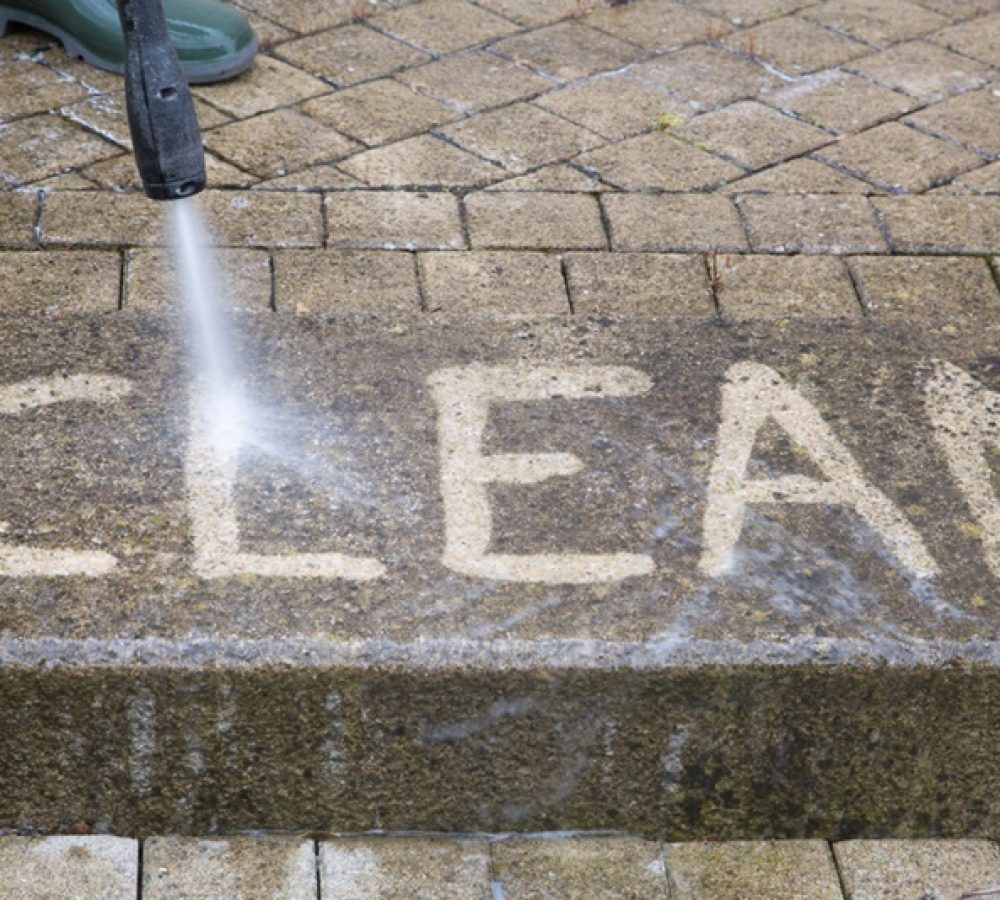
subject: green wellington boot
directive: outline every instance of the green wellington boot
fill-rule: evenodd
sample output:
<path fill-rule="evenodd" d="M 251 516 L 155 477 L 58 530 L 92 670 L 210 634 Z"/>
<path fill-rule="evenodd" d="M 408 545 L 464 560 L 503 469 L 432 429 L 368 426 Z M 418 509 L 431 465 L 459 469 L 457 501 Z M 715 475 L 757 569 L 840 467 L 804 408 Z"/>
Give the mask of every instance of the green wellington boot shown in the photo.
<path fill-rule="evenodd" d="M 238 11 L 215 0 L 162 0 L 170 35 L 178 54 L 184 73 L 190 83 L 210 83 L 232 77 L 248 69 L 258 48 L 256 37 L 246 18 Z M 53 35 L 61 41 L 69 53 L 99 68 L 121 74 L 124 70 L 124 46 L 116 0 L 0 0 L 0 35 L 6 34 L 10 23 L 19 23 Z"/>

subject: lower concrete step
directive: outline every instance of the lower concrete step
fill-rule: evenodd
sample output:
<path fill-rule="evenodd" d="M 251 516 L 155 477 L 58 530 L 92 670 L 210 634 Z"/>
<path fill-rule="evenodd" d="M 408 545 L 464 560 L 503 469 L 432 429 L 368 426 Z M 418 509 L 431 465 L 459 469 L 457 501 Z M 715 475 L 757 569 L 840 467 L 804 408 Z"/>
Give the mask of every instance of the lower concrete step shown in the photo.
<path fill-rule="evenodd" d="M 582 318 L 500 323 L 471 319 L 380 326 L 356 320 L 249 316 L 237 322 L 246 403 L 191 375 L 185 337 L 170 319 L 112 313 L 82 317 L 8 316 L 0 368 L 0 717 L 0 824 L 54 831 L 77 821 L 120 833 L 204 833 L 266 827 L 284 830 L 621 828 L 671 839 L 1000 833 L 1000 651 L 997 332 L 785 320 L 740 324 Z"/>

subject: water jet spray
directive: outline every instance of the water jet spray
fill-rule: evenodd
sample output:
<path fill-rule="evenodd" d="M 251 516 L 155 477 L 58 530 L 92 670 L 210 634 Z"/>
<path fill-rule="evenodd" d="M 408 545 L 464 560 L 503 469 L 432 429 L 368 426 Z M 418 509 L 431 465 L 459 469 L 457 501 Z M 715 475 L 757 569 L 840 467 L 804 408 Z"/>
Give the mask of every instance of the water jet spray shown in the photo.
<path fill-rule="evenodd" d="M 156 200 L 174 200 L 193 195 L 204 189 L 206 180 L 202 139 L 191 93 L 175 49 L 170 39 L 161 0 L 117 0 L 125 46 L 126 105 L 136 163 L 146 196 Z"/>

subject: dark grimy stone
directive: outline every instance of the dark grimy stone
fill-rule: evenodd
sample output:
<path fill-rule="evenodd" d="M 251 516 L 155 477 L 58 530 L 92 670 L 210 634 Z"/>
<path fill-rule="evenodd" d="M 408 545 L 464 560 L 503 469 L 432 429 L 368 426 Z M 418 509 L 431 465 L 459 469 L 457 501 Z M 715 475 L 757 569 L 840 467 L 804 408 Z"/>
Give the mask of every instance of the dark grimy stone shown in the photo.
<path fill-rule="evenodd" d="M 706 319 L 631 322 L 566 316 L 534 321 L 432 318 L 379 328 L 353 317 L 244 316 L 235 322 L 253 424 L 238 455 L 205 450 L 206 420 L 193 403 L 186 337 L 170 318 L 114 313 L 76 317 L 8 316 L 0 372 L 0 718 L 0 824 L 51 830 L 80 820 L 119 832 L 208 833 L 259 827 L 314 830 L 626 828 L 661 837 L 861 836 L 995 833 L 1000 826 L 998 601 L 991 497 L 996 503 L 997 333 L 868 321 L 730 323 Z M 735 545 L 720 538 L 739 491 L 746 490 Z M 763 408 L 744 470 L 738 466 L 740 431 Z"/>

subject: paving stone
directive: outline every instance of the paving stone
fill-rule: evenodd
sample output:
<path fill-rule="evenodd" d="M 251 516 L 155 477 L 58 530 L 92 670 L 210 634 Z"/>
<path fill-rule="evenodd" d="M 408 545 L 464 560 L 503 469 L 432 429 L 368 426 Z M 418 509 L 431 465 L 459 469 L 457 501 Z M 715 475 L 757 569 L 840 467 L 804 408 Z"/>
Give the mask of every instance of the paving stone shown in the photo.
<path fill-rule="evenodd" d="M 733 202 L 726 197 L 698 194 L 676 195 L 672 194 L 658 195 L 607 194 L 602 199 L 610 225 L 612 250 L 680 252 L 725 250 L 737 251 L 747 248 L 746 238 Z"/>
<path fill-rule="evenodd" d="M 338 166 L 345 172 L 373 187 L 472 187 L 481 186 L 504 176 L 504 170 L 446 142 L 438 137 L 428 134 L 407 139 L 353 156 Z"/>
<path fill-rule="evenodd" d="M 799 194 L 793 195 L 741 196 L 737 201 L 746 221 L 751 245 L 755 251 L 786 253 L 854 253 L 885 252 L 887 248 L 868 198 L 856 195 Z"/>
<path fill-rule="evenodd" d="M 79 168 L 95 161 L 117 155 L 121 150 L 114 145 L 57 116 L 40 115 L 0 125 L 0 172 L 7 183 L 18 185 L 37 180 L 69 170 Z"/>
<path fill-rule="evenodd" d="M 276 51 L 283 59 L 316 75 L 330 80 L 340 88 L 386 75 L 428 60 L 429 56 L 423 52 L 386 36 L 364 25 L 353 24 L 301 38 L 281 44 Z"/>
<path fill-rule="evenodd" d="M 991 11 L 995 5 L 995 0 L 921 0 L 921 4 L 954 20 L 962 19 L 985 15 Z"/>
<path fill-rule="evenodd" d="M 278 313 L 290 313 L 296 315 L 346 314 L 381 320 L 409 319 L 420 314 L 420 303 L 414 254 L 405 252 L 365 251 L 289 250 L 274 254 L 275 280 L 275 303 Z"/>
<path fill-rule="evenodd" d="M 738 319 L 767 319 L 779 317 L 808 317 L 860 319 L 862 313 L 846 264 L 842 259 L 825 256 L 734 255 L 717 257 L 711 262 L 710 273 L 722 316 Z"/>
<path fill-rule="evenodd" d="M 94 96 L 82 101 L 60 108 L 60 115 L 131 151 L 132 145 L 126 111 L 124 90 Z M 200 126 L 204 130 L 229 122 L 231 117 L 199 99 L 195 98 L 195 108 Z"/>
<path fill-rule="evenodd" d="M 666 844 L 664 852 L 671 898 L 678 900 L 699 900 L 710 897 L 746 900 L 773 900 L 776 896 L 789 900 L 842 900 L 838 879 L 829 847 L 822 841 L 758 841 L 688 844 Z"/>
<path fill-rule="evenodd" d="M 0 192 L 0 246 L 9 247 L 29 247 L 35 244 L 34 226 L 38 215 L 39 203 L 39 196 L 37 192 L 33 191 Z"/>
<path fill-rule="evenodd" d="M 660 846 L 657 842 L 625 838 L 582 838 L 562 840 L 505 840 L 494 843 L 495 881 L 502 896 L 508 900 L 525 900 L 542 897 L 560 900 L 611 900 L 616 897 L 634 900 L 661 900 L 665 896 L 666 886 Z"/>
<path fill-rule="evenodd" d="M 665 318 L 678 315 L 711 316 L 715 312 L 704 259 L 699 255 L 639 253 L 572 252 L 564 256 L 573 311 L 578 315 L 602 315 L 632 318 Z"/>
<path fill-rule="evenodd" d="M 579 15 L 594 5 L 590 0 L 548 0 L 544 3 L 540 3 L 536 0 L 481 0 L 481 5 L 522 25 L 532 27 L 547 25 L 558 20 Z"/>
<path fill-rule="evenodd" d="M 531 71 L 485 51 L 472 50 L 450 56 L 400 73 L 397 78 L 422 93 L 465 111 L 479 111 L 502 105 L 541 93 L 552 87 L 552 82 L 539 76 Z"/>
<path fill-rule="evenodd" d="M 126 258 L 123 308 L 131 312 L 151 312 L 173 314 L 182 312 L 181 282 L 171 251 L 159 248 L 145 248 L 129 251 Z M 271 271 L 269 255 L 266 251 L 257 250 L 216 248 L 212 252 L 212 258 L 218 265 L 220 272 L 218 283 L 215 287 L 228 307 L 260 313 L 267 313 L 271 307 Z"/>
<path fill-rule="evenodd" d="M 460 113 L 431 98 L 427 97 L 392 79 L 381 79 L 346 89 L 302 104 L 302 110 L 314 119 L 370 146 L 374 146 L 412 136 L 459 118 Z"/>
<path fill-rule="evenodd" d="M 901 900 L 912 897 L 933 897 L 949 900 L 995 893 L 1000 887 L 1000 849 L 996 844 L 983 840 L 940 840 L 909 840 L 847 841 L 835 843 L 833 848 L 847 895 L 852 900 Z"/>
<path fill-rule="evenodd" d="M 240 6 L 280 23 L 291 30 L 301 33 L 312 32 L 345 24 L 353 18 L 357 5 L 351 0 L 239 0 Z"/>
<path fill-rule="evenodd" d="M 462 0 L 424 0 L 424 2 L 389 11 L 379 16 L 376 23 L 379 29 L 434 54 L 445 54 L 497 38 L 518 30 L 518 25 Z"/>
<path fill-rule="evenodd" d="M 41 241 L 51 245 L 133 246 L 163 245 L 166 239 L 163 223 L 163 207 L 138 194 L 119 194 L 103 191 L 77 191 L 51 194 L 44 199 L 41 221 Z M 208 230 L 220 246 L 271 246 L 275 247 L 320 246 L 323 236 L 321 198 L 316 195 L 273 192 L 239 193 L 207 190 L 198 196 L 198 204 L 206 220 Z"/>
<path fill-rule="evenodd" d="M 919 37 L 942 28 L 950 23 L 947 18 L 909 0 L 830 0 L 830 2 L 810 6 L 802 10 L 801 17 L 820 23 L 830 29 L 852 35 L 871 44 L 882 47 Z"/>
<path fill-rule="evenodd" d="M 527 65 L 539 72 L 562 79 L 573 80 L 597 73 L 619 69 L 640 57 L 644 53 L 636 46 L 590 28 L 578 21 L 566 21 L 519 34 L 497 42 L 493 45 L 495 50 L 518 63 Z"/>
<path fill-rule="evenodd" d="M 516 249 L 521 248 L 544 249 L 606 249 L 607 240 L 601 220 L 599 207 L 596 198 L 583 194 L 507 192 L 503 193 L 480 193 L 469 195 L 465 200 L 471 245 L 475 249 Z"/>
<path fill-rule="evenodd" d="M 75 102 L 88 96 L 86 91 L 79 83 L 60 76 L 47 67 L 29 59 L 8 58 L 0 60 L 0 122 L 45 111 Z"/>
<path fill-rule="evenodd" d="M 96 312 L 118 309 L 120 272 L 120 260 L 117 253 L 84 251 L 80 252 L 9 251 L 0 253 L 0 271 L 4 272 L 0 284 L 0 311 L 7 312 L 12 310 L 56 312 Z"/>
<path fill-rule="evenodd" d="M 442 134 L 464 148 L 495 162 L 516 173 L 553 161 L 574 156 L 601 143 L 600 137 L 550 113 L 526 103 L 521 103 L 506 108 L 478 115 L 447 126 L 440 130 Z"/>
<path fill-rule="evenodd" d="M 260 182 L 254 185 L 254 189 L 265 190 L 312 191 L 327 190 L 342 190 L 355 187 L 363 187 L 364 183 L 332 166 L 316 166 L 298 172 Z"/>
<path fill-rule="evenodd" d="M 1000 315 L 1000 296 L 986 261 L 976 258 L 895 257 L 859 257 L 849 261 L 862 301 L 870 315 L 880 319 L 887 316 L 904 316 L 921 320 L 939 316 L 951 321 L 974 319 L 987 323 Z"/>
<path fill-rule="evenodd" d="M 214 85 L 196 85 L 191 88 L 194 95 L 233 116 L 244 118 L 331 92 L 331 87 L 324 82 L 298 69 L 270 56 L 259 54 L 250 69 L 239 77 Z"/>
<path fill-rule="evenodd" d="M 5 62 L 37 54 L 54 46 L 55 39 L 41 32 L 26 28 L 22 29 L 14 28 L 4 38 L 0 46 L 0 60 Z"/>
<path fill-rule="evenodd" d="M 859 77 L 839 71 L 831 71 L 818 74 L 779 88 L 764 95 L 762 99 L 770 104 L 797 115 L 816 125 L 841 132 L 853 133 L 888 119 L 894 119 L 916 106 L 916 100 Z"/>
<path fill-rule="evenodd" d="M 241 10 L 257 36 L 260 49 L 265 53 L 269 52 L 273 46 L 293 37 L 295 32 L 270 19 L 264 17 L 241 6 Z"/>
<path fill-rule="evenodd" d="M 535 100 L 535 104 L 593 131 L 610 140 L 615 141 L 651 130 L 664 114 L 680 118 L 690 114 L 690 109 L 680 102 L 648 86 L 621 75 L 601 77 L 545 94 Z"/>
<path fill-rule="evenodd" d="M 693 0 L 691 4 L 715 15 L 723 17 L 737 26 L 751 26 L 762 20 L 780 17 L 812 4 L 815 0 L 770 0 L 763 4 L 759 0 Z"/>
<path fill-rule="evenodd" d="M 981 166 L 984 162 L 978 155 L 915 130 L 897 122 L 889 122 L 817 150 L 816 156 L 868 181 L 885 190 L 896 193 L 918 192 L 948 181 L 963 172 Z"/>
<path fill-rule="evenodd" d="M 664 133 L 652 132 L 581 155 L 575 162 L 615 187 L 631 191 L 640 191 L 652 188 L 670 191 L 696 190 L 714 187 L 745 174 L 744 169 Z"/>
<path fill-rule="evenodd" d="M 275 177 L 316 164 L 325 164 L 335 162 L 359 150 L 362 146 L 329 127 L 296 110 L 290 109 L 279 109 L 248 119 L 225 125 L 203 135 L 206 146 L 219 156 L 262 178 Z"/>
<path fill-rule="evenodd" d="M 65 107 L 60 110 L 61 115 L 108 140 L 131 150 L 132 144 L 126 112 L 124 91 L 98 95 L 82 102 Z"/>
<path fill-rule="evenodd" d="M 78 82 L 90 93 L 107 93 L 121 90 L 121 76 L 94 67 L 82 60 L 69 56 L 59 44 L 55 43 L 31 55 L 33 59 L 50 67 L 58 74 Z"/>
<path fill-rule="evenodd" d="M 888 87 L 895 88 L 923 101 L 928 101 L 981 86 L 989 79 L 990 71 L 986 65 L 954 53 L 936 45 L 920 41 L 914 41 L 897 45 L 874 55 L 850 61 L 848 67 Z"/>
<path fill-rule="evenodd" d="M 393 249 L 465 249 L 465 244 L 459 214 L 459 203 L 455 196 L 448 192 L 342 191 L 329 194 L 325 199 L 329 246 L 345 248 Z"/>
<path fill-rule="evenodd" d="M 798 158 L 761 171 L 731 183 L 721 190 L 727 194 L 755 193 L 774 194 L 815 194 L 828 193 L 835 194 L 854 193 L 869 194 L 876 193 L 877 189 L 865 182 L 837 170 L 814 159 Z"/>
<path fill-rule="evenodd" d="M 968 22 L 940 31 L 933 35 L 929 39 L 963 55 L 971 57 L 996 67 L 1000 67 L 1000 11 L 998 14 L 983 18 L 975 18 Z"/>
<path fill-rule="evenodd" d="M 889 198 L 875 198 L 873 202 L 885 225 L 892 248 L 895 252 L 908 253 L 982 254 L 1000 252 L 1000 198 L 992 196 L 955 197 L 935 195 L 931 196 Z"/>
<path fill-rule="evenodd" d="M 42 838 L 6 837 L 0 839 L 0 897 L 4 900 L 49 900 L 56 897 L 99 897 L 103 900 L 135 900 L 138 877 L 138 842 L 130 839 L 105 836 L 55 836 Z"/>
<path fill-rule="evenodd" d="M 870 48 L 864 44 L 845 36 L 834 33 L 806 19 L 795 16 L 789 16 L 764 22 L 752 28 L 738 31 L 723 38 L 725 45 L 738 52 L 770 64 L 788 75 L 799 76 L 836 66 L 846 61 L 870 53 Z"/>
<path fill-rule="evenodd" d="M 969 92 L 923 109 L 905 119 L 924 130 L 941 137 L 952 139 L 977 152 L 995 160 L 1000 158 L 1000 85 L 986 90 Z"/>
<path fill-rule="evenodd" d="M 506 179 L 484 189 L 488 191 L 535 191 L 578 192 L 596 193 L 613 189 L 593 177 L 568 164 L 558 163 L 537 170 L 529 174 Z"/>
<path fill-rule="evenodd" d="M 95 186 L 95 182 L 89 180 L 81 174 L 72 172 L 48 177 L 32 183 L 31 187 L 40 191 L 63 190 L 92 190 Z"/>
<path fill-rule="evenodd" d="M 343 838 L 319 843 L 320 884 L 323 896 L 339 900 L 367 900 L 376 896 L 382 900 L 435 900 L 445 897 L 485 900 L 489 895 L 489 848 L 485 841 L 471 839 L 425 838 Z"/>
<path fill-rule="evenodd" d="M 90 188 L 97 186 L 111 189 L 115 191 L 140 191 L 142 186 L 132 153 L 125 153 L 116 157 L 93 164 L 82 170 L 82 174 L 91 180 Z M 230 187 L 245 188 L 256 184 L 259 180 L 257 176 L 247 173 L 220 159 L 210 152 L 205 152 L 206 182 L 212 188 Z"/>
<path fill-rule="evenodd" d="M 203 900 L 315 900 L 317 879 L 315 849 L 312 841 L 293 838 L 230 837 L 208 839 L 154 836 L 146 839 L 143 845 L 142 897 L 152 900 L 173 900 L 186 897 L 196 897 Z"/>
<path fill-rule="evenodd" d="M 427 309 L 432 313 L 513 317 L 535 317 L 569 314 L 570 308 L 558 257 L 540 252 L 478 251 L 466 252 L 432 252 L 417 254 Z"/>
<path fill-rule="evenodd" d="M 588 25 L 650 50 L 661 51 L 703 41 L 707 34 L 719 34 L 729 30 L 725 22 L 717 18 L 682 5 L 674 0 L 644 0 L 639 3 L 628 3 L 611 7 L 598 7 L 586 19 Z"/>
<path fill-rule="evenodd" d="M 1000 162 L 995 162 L 985 167 L 964 173 L 957 177 L 956 181 L 980 193 L 1000 193 Z"/>
<path fill-rule="evenodd" d="M 792 119 L 756 102 L 747 101 L 734 104 L 722 110 L 701 115 L 673 129 L 673 133 L 686 140 L 748 168 L 755 169 L 798 155 L 831 141 L 830 135 L 818 129 Z"/>
<path fill-rule="evenodd" d="M 636 65 L 629 70 L 630 76 L 686 101 L 699 111 L 709 110 L 743 99 L 754 98 L 777 79 L 761 66 L 725 50 L 709 46 L 697 46 L 683 49 Z"/>

